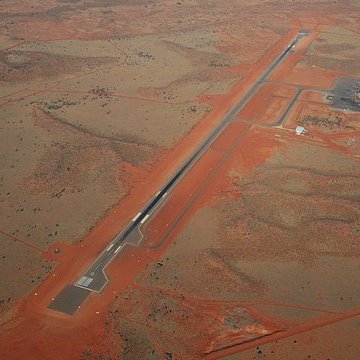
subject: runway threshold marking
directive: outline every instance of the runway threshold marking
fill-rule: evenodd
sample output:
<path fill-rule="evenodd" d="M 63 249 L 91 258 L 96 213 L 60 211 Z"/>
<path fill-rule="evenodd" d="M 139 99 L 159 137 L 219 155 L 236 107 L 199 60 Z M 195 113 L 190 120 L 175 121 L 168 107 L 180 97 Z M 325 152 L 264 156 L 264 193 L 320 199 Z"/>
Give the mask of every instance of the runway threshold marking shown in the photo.
<path fill-rule="evenodd" d="M 133 219 L 132 221 L 134 222 L 140 217 L 142 213 L 140 211 Z"/>
<path fill-rule="evenodd" d="M 148 214 L 141 220 L 140 224 L 144 224 L 147 219 L 148 219 L 150 215 Z"/>
<path fill-rule="evenodd" d="M 76 283 L 75 285 L 81 286 L 86 288 L 93 280 L 93 278 L 85 276 L 82 276 Z"/>

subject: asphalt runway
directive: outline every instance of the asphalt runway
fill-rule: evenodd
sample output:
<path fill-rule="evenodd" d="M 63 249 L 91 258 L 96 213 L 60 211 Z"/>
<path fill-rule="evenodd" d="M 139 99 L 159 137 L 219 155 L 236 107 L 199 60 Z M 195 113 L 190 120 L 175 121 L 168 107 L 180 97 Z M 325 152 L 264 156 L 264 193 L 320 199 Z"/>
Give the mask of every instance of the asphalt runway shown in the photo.
<path fill-rule="evenodd" d="M 133 219 L 119 235 L 115 237 L 107 247 L 75 283 L 67 286 L 51 303 L 48 308 L 71 315 L 76 311 L 91 292 L 100 292 L 106 285 L 108 281 L 105 271 L 106 268 L 122 249 L 127 244 L 137 245 L 141 242 L 142 236 L 140 228 L 149 218 L 165 199 L 176 184 L 191 168 L 201 157 L 224 130 L 230 122 L 234 120 L 238 114 L 259 89 L 268 79 L 277 66 L 281 63 L 303 37 L 307 36 L 307 32 L 300 32 L 279 55 L 235 106 L 226 114 L 223 120 L 212 132 L 208 137 L 194 152 L 163 186 L 160 190 L 148 203 Z"/>

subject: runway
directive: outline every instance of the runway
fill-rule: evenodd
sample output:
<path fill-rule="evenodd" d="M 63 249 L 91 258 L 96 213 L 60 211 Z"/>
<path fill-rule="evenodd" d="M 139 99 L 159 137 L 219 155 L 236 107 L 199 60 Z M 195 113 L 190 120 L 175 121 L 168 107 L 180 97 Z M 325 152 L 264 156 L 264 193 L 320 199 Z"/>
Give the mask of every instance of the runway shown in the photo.
<path fill-rule="evenodd" d="M 172 190 L 209 148 L 231 122 L 235 119 L 238 114 L 248 102 L 256 93 L 277 67 L 286 57 L 303 37 L 307 36 L 307 32 L 299 32 L 298 34 L 273 62 L 239 101 L 225 116 L 223 120 L 199 146 L 193 153 L 154 196 L 143 209 L 139 211 L 121 233 L 112 240 L 100 255 L 89 267 L 74 284 L 67 285 L 61 293 L 50 303 L 49 308 L 58 311 L 71 315 L 74 314 L 81 304 L 91 292 L 100 292 L 106 285 L 108 281 L 105 270 L 110 263 L 121 251 L 126 244 L 138 245 L 142 239 L 141 227 L 161 205 Z M 294 103 L 299 94 L 298 92 L 292 103 Z M 288 114 L 287 110 L 283 118 Z"/>

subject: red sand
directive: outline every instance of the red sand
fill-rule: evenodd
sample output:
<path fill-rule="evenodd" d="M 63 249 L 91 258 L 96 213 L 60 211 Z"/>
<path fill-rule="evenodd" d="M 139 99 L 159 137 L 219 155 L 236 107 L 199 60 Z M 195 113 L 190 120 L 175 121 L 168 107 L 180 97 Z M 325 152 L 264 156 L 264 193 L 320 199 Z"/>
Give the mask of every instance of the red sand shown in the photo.
<path fill-rule="evenodd" d="M 281 116 L 285 111 L 289 103 L 290 103 L 296 92 L 296 88 L 273 84 L 265 84 L 259 90 L 238 115 L 238 118 L 242 120 L 250 120 L 254 122 L 265 123 L 277 123 Z"/>
<path fill-rule="evenodd" d="M 14 359 L 28 358 L 30 350 L 32 358 L 51 359 L 65 359 L 79 358 L 79 354 L 89 344 L 100 346 L 108 306 L 115 296 L 120 293 L 145 266 L 159 258 L 166 250 L 196 210 L 203 204 L 212 200 L 215 188 L 210 189 L 209 182 L 220 189 L 230 185 L 226 176 L 235 158 L 242 158 L 242 171 L 249 171 L 266 160 L 282 144 L 280 140 L 276 140 L 267 128 L 253 127 L 248 132 L 248 125 L 237 122 L 228 127 L 220 137 L 178 185 L 164 205 L 151 220 L 146 228 L 147 239 L 143 248 L 127 247 L 106 270 L 111 281 L 101 294 L 90 296 L 74 316 L 70 317 L 48 310 L 47 306 L 66 284 L 74 281 L 144 204 L 159 188 L 170 175 L 223 117 L 246 91 L 298 31 L 295 27 L 254 68 L 250 76 L 234 87 L 228 96 L 202 96 L 200 101 L 211 103 L 213 110 L 201 121 L 202 122 L 171 150 L 149 177 L 140 179 L 130 194 L 86 237 L 80 246 L 60 246 L 63 250 L 59 265 L 39 287 L 36 292 L 22 301 L 17 308 L 11 321 L 2 326 L 1 352 L 5 358 Z M 296 66 L 306 48 L 317 35 L 314 31 L 272 77 L 272 80 L 314 87 L 330 87 L 338 74 L 331 72 L 319 73 L 318 69 L 309 69 Z M 275 109 L 277 103 L 282 110 L 294 93 L 294 89 L 276 85 L 266 85 L 241 113 L 241 117 L 263 121 L 278 113 Z M 347 313 L 331 315 L 294 327 L 286 332 L 276 333 L 216 354 L 214 358 L 239 351 L 350 317 L 359 314 L 358 309 Z M 284 91 L 284 97 L 270 97 L 266 95 L 269 90 L 274 93 L 280 90 Z M 57 257 L 49 251 L 49 258 Z M 188 202 L 189 197 L 194 198 L 192 202 Z M 170 226 L 172 231 L 167 235 Z"/>
<path fill-rule="evenodd" d="M 13 359 L 22 358 L 31 348 L 35 355 L 37 351 L 44 358 L 45 354 L 51 354 L 49 358 L 56 359 L 71 358 L 81 349 L 85 348 L 85 343 L 95 343 L 99 333 L 104 326 L 104 319 L 101 315 L 94 317 L 99 308 L 105 309 L 119 290 L 124 288 L 139 271 L 144 267 L 146 262 L 150 262 L 158 258 L 172 241 L 173 236 L 169 241 L 159 252 L 151 253 L 143 249 L 127 249 L 108 269 L 110 279 L 117 279 L 113 272 L 114 268 L 127 268 L 126 274 L 121 274 L 119 281 L 112 281 L 100 295 L 93 295 L 87 301 L 83 309 L 74 316 L 70 318 L 47 309 L 47 305 L 63 289 L 66 284 L 73 282 L 100 253 L 113 238 L 157 190 L 170 175 L 184 160 L 209 132 L 247 91 L 268 65 L 272 62 L 299 30 L 294 28 L 255 66 L 251 75 L 232 89 L 228 96 L 203 96 L 200 101 L 211 103 L 213 109 L 193 130 L 168 153 L 164 155 L 163 160 L 146 180 L 146 186 L 142 185 L 145 180 L 138 182 L 131 193 L 86 237 L 81 245 L 64 248 L 64 254 L 61 258 L 60 263 L 34 293 L 22 301 L 15 311 L 14 318 L 3 326 L 5 334 L 2 338 L 2 351 Z M 205 168 L 207 174 L 209 168 L 217 162 L 207 156 L 209 163 Z M 64 345 L 70 335 L 73 340 L 73 349 Z M 92 330 L 84 332 L 78 330 L 84 327 Z M 17 348 L 16 343 L 22 343 L 21 351 Z M 133 262 L 134 257 L 139 258 L 140 262 Z M 29 339 L 28 333 L 37 334 Z M 225 131 L 224 136 L 233 135 Z M 56 337 L 56 343 L 50 341 Z M 64 335 L 63 328 L 68 329 Z M 187 220 L 191 214 L 186 214 Z"/>

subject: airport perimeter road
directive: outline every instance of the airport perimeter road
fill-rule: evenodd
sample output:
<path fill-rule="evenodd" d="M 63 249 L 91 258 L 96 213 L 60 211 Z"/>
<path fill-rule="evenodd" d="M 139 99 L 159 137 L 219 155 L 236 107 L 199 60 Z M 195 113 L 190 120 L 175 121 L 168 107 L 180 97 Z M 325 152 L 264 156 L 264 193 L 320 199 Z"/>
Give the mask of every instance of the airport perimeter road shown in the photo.
<path fill-rule="evenodd" d="M 140 228 L 147 220 L 177 183 L 199 159 L 219 136 L 228 125 L 255 94 L 276 68 L 286 57 L 303 37 L 307 36 L 307 32 L 300 32 L 279 55 L 235 106 L 226 114 L 223 120 L 211 133 L 207 138 L 194 152 L 165 184 L 162 188 L 138 214 L 134 218 L 119 235 L 115 237 L 107 247 L 95 261 L 75 283 L 66 287 L 55 299 L 49 306 L 49 308 L 69 314 L 73 314 L 90 292 L 100 292 L 108 282 L 105 272 L 107 266 L 121 250 L 127 244 L 135 244 L 141 241 L 141 236 Z"/>

